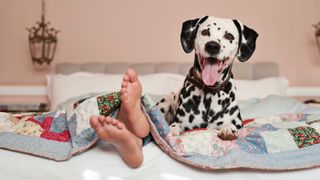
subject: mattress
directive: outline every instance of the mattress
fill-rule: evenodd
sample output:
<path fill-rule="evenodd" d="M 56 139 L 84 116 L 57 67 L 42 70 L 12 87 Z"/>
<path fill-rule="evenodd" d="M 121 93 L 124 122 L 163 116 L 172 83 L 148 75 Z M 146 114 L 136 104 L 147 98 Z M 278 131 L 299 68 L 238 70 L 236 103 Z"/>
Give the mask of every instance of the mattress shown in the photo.
<path fill-rule="evenodd" d="M 299 179 L 304 178 L 309 179 L 320 176 L 320 172 L 319 168 L 315 168 L 296 171 L 283 171 L 277 172 L 257 170 L 240 169 L 224 170 L 201 170 L 181 163 L 171 158 L 165 153 L 153 142 L 143 147 L 144 161 L 141 167 L 137 169 L 131 169 L 123 162 L 120 156 L 114 147 L 106 142 L 99 141 L 92 148 L 66 161 L 58 162 L 39 157 L 34 156 L 2 149 L 0 149 L 0 155 L 1 159 L 0 166 L 0 179 L 10 179 L 14 180 L 19 179 L 59 179 L 63 180 L 72 179 L 95 180 L 116 180 L 135 179 L 184 180 L 200 179 L 204 180 L 215 179 L 280 179 L 288 178 L 293 179 Z M 260 97 L 254 97 L 243 99 L 239 103 L 243 118 L 251 118 L 286 113 L 297 113 L 320 114 L 320 108 L 309 106 L 291 98 L 280 95 L 275 95 L 271 93 Z M 140 74 L 146 74 L 163 72 L 167 68 L 160 68 L 156 65 L 150 64 L 144 67 L 127 64 L 116 64 L 117 69 L 108 67 L 108 65 L 85 65 L 87 66 L 73 64 L 65 65 L 59 64 L 56 69 L 56 73 L 68 74 L 80 71 L 93 72 L 100 68 L 97 73 L 121 73 L 123 69 L 130 66 L 139 69 Z M 278 75 L 277 66 L 273 64 L 269 64 L 269 70 L 259 70 L 260 66 L 251 65 L 239 71 L 246 72 L 237 76 L 252 80 L 265 78 Z M 187 72 L 184 68 L 189 66 L 171 66 L 171 73 L 176 73 L 183 74 Z M 156 97 L 161 96 L 156 93 Z M 113 70 L 112 72 L 107 70 Z"/>

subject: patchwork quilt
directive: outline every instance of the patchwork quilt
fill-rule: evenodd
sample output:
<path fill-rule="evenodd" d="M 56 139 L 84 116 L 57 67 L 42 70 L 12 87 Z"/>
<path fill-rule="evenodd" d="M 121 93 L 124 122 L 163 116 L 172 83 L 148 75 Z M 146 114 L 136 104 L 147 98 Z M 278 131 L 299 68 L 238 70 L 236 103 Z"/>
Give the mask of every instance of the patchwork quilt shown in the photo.
<path fill-rule="evenodd" d="M 315 167 L 320 166 L 320 115 L 302 114 L 285 114 L 244 120 L 244 126 L 237 134 L 238 138 L 231 141 L 224 141 L 217 137 L 218 131 L 206 129 L 198 129 L 185 132 L 178 136 L 173 135 L 168 123 L 164 118 L 155 104 L 149 96 L 144 94 L 141 98 L 142 105 L 145 112 L 149 119 L 152 129 L 151 133 L 157 145 L 165 152 L 173 158 L 179 161 L 199 168 L 210 169 L 251 168 L 255 169 L 278 170 L 288 170 Z M 106 115 L 115 117 L 118 109 L 121 103 L 119 96 L 119 92 L 115 92 L 84 99 L 71 103 L 65 110 L 45 113 L 41 114 L 33 114 L 13 115 L 5 113 L 0 113 L 0 147 L 2 148 L 35 155 L 58 161 L 66 160 L 77 154 L 84 151 L 96 143 L 98 139 L 94 130 L 90 127 L 89 118 L 93 115 Z"/>

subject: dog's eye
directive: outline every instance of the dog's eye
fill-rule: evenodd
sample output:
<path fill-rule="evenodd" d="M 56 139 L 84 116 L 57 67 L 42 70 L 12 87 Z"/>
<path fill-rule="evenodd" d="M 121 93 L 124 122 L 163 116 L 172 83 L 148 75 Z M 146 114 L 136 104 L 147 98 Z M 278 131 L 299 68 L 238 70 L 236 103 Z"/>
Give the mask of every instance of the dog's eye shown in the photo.
<path fill-rule="evenodd" d="M 230 33 L 225 33 L 224 38 L 228 40 L 234 40 L 234 36 Z"/>
<path fill-rule="evenodd" d="M 230 41 L 234 40 L 234 36 L 230 33 L 225 33 L 224 38 L 228 40 L 232 40 Z"/>
<path fill-rule="evenodd" d="M 201 34 L 204 36 L 210 36 L 210 32 L 209 29 L 205 29 L 201 31 Z"/>

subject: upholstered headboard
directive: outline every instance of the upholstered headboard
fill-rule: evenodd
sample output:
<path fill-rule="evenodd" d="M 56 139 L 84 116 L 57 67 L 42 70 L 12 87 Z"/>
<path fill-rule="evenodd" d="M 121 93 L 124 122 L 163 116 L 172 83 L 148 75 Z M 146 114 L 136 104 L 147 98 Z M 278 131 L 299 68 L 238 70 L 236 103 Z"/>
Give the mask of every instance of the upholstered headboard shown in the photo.
<path fill-rule="evenodd" d="M 127 68 L 131 67 L 135 69 L 140 75 L 145 74 L 158 73 L 162 72 L 175 73 L 186 75 L 193 63 L 138 63 L 134 64 L 126 63 L 86 63 L 82 64 L 70 63 L 61 63 L 56 65 L 56 74 L 69 74 L 81 71 L 97 73 L 121 74 L 124 73 Z M 233 74 L 236 79 L 246 79 L 251 80 L 264 78 L 269 77 L 274 77 L 279 75 L 278 69 L 278 65 L 275 63 L 235 63 L 233 66 Z"/>

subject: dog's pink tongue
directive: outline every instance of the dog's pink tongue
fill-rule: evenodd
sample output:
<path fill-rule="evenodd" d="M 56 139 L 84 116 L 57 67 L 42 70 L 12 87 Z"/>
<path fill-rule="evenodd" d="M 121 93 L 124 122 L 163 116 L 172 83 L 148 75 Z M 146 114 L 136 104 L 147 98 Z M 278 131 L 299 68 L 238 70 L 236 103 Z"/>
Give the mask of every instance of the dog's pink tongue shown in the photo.
<path fill-rule="evenodd" d="M 205 84 L 211 86 L 213 86 L 216 82 L 218 78 L 218 65 L 217 63 L 215 64 L 206 63 L 205 67 L 202 70 L 202 78 Z"/>

